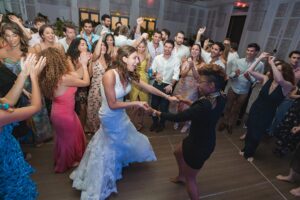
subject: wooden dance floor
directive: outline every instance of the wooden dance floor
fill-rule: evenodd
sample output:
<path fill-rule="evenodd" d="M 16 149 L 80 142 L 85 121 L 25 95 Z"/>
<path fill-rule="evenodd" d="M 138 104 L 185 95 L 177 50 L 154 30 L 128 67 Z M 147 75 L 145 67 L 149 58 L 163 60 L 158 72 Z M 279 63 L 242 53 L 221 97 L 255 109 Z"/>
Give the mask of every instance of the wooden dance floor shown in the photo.
<path fill-rule="evenodd" d="M 239 141 L 239 137 L 244 130 L 241 127 L 234 130 L 232 135 L 221 133 L 217 133 L 217 143 L 215 151 L 199 173 L 198 178 L 198 186 L 200 190 L 200 199 L 211 200 L 268 200 L 297 199 L 289 194 L 289 190 L 300 185 L 276 181 L 275 176 L 280 173 L 288 174 L 290 156 L 281 159 L 276 157 L 272 154 L 272 149 L 274 145 L 274 140 L 264 141 L 260 145 L 253 163 L 249 163 L 238 154 L 239 150 L 242 146 L 244 142 Z M 161 133 L 149 132 L 150 120 L 146 119 L 146 127 L 141 131 L 148 136 L 158 159 L 157 162 L 133 164 L 123 170 L 123 178 L 118 183 L 118 194 L 113 195 L 109 200 L 185 200 L 189 199 L 184 186 L 171 183 L 168 178 L 177 175 L 177 165 L 172 153 L 177 143 L 186 135 L 172 129 L 173 125 L 168 121 L 166 130 Z M 80 199 L 80 193 L 71 187 L 71 182 L 68 177 L 71 171 L 63 174 L 55 174 L 53 171 L 53 142 L 45 144 L 38 148 L 28 146 L 24 146 L 25 150 L 31 153 L 33 157 L 29 163 L 37 170 L 33 177 L 38 186 L 40 200 L 76 200 Z"/>

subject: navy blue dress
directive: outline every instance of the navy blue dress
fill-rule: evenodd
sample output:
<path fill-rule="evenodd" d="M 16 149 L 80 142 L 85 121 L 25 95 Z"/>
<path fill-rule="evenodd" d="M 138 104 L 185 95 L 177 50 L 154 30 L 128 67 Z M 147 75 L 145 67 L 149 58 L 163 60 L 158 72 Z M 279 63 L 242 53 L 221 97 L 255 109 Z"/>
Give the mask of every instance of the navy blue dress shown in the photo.
<path fill-rule="evenodd" d="M 162 113 L 160 117 L 167 120 L 176 122 L 191 121 L 191 125 L 189 135 L 183 140 L 182 145 L 183 157 L 188 166 L 194 169 L 201 169 L 204 163 L 210 156 L 214 150 L 216 141 L 216 134 L 215 130 L 216 124 L 220 117 L 222 113 L 225 106 L 225 99 L 222 95 L 217 97 L 217 100 L 215 108 L 212 108 L 211 102 L 208 99 L 202 98 L 196 101 L 186 110 L 177 114 L 166 113 Z"/>
<path fill-rule="evenodd" d="M 24 159 L 23 154 L 20 147 L 18 142 L 12 134 L 13 124 L 5 125 L 0 132 L 0 199 L 7 200 L 32 200 L 37 199 L 37 191 L 35 183 L 31 180 L 30 176 L 33 172 L 32 168 Z"/>
<path fill-rule="evenodd" d="M 269 79 L 263 86 L 257 98 L 251 106 L 247 122 L 247 134 L 245 140 L 245 145 L 243 150 L 245 159 L 253 156 L 258 146 L 262 136 L 266 133 L 267 130 L 270 126 L 275 115 L 277 107 L 281 104 L 285 97 L 282 91 L 282 87 L 279 85 L 273 90 L 271 94 L 269 94 L 269 90 L 271 86 L 273 79 Z"/>

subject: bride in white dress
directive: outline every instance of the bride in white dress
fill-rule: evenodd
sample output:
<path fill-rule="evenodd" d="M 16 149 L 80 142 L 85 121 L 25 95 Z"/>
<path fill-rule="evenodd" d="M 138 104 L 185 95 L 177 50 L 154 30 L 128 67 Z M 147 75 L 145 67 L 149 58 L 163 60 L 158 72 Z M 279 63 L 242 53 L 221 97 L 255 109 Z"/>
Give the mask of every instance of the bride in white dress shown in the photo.
<path fill-rule="evenodd" d="M 158 90 L 145 82 L 139 81 L 139 76 L 135 73 L 135 69 L 139 61 L 137 53 L 135 48 L 130 46 L 124 46 L 118 50 L 117 61 L 115 64 L 115 69 L 110 70 L 105 73 L 101 87 L 101 94 L 103 98 L 101 107 L 99 111 L 99 115 L 101 123 L 101 127 L 92 138 L 87 148 L 78 168 L 71 173 L 70 177 L 73 181 L 73 187 L 81 191 L 81 200 L 103 200 L 110 196 L 111 193 L 117 192 L 116 181 L 122 178 L 122 168 L 130 163 L 135 162 L 155 161 L 156 157 L 154 153 L 147 137 L 136 130 L 126 113 L 125 109 L 131 107 L 140 107 L 146 110 L 150 107 L 146 102 L 137 101 L 129 102 L 123 102 L 123 97 L 127 95 L 131 89 L 131 82 L 133 82 L 143 89 L 151 93 L 167 99 L 170 101 L 178 101 L 176 97 L 172 97 Z"/>

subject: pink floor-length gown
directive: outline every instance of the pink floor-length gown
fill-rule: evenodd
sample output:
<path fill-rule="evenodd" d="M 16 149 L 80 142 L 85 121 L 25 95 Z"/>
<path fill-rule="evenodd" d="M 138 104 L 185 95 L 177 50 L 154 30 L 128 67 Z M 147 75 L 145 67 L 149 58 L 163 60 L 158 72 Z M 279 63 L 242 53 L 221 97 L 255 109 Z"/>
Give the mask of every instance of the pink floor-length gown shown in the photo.
<path fill-rule="evenodd" d="M 51 120 L 56 133 L 55 138 L 55 148 L 54 152 L 55 166 L 55 172 L 61 173 L 74 166 L 74 164 L 80 162 L 85 150 L 86 144 L 86 140 L 83 129 L 81 125 L 80 121 L 74 109 L 75 103 L 75 95 L 77 88 L 75 87 L 69 87 L 63 95 L 55 97 L 52 103 Z"/>

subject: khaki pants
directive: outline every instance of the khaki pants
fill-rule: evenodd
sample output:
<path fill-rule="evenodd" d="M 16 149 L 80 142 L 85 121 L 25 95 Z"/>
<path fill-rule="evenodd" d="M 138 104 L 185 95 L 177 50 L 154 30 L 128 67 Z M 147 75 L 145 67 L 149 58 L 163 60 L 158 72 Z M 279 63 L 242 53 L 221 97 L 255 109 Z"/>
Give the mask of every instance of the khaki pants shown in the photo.
<path fill-rule="evenodd" d="M 228 91 L 227 96 L 227 102 L 225 107 L 223 123 L 227 125 L 232 127 L 236 122 L 241 108 L 244 103 L 247 99 L 248 95 L 248 93 L 244 94 L 236 94 L 231 87 Z"/>

